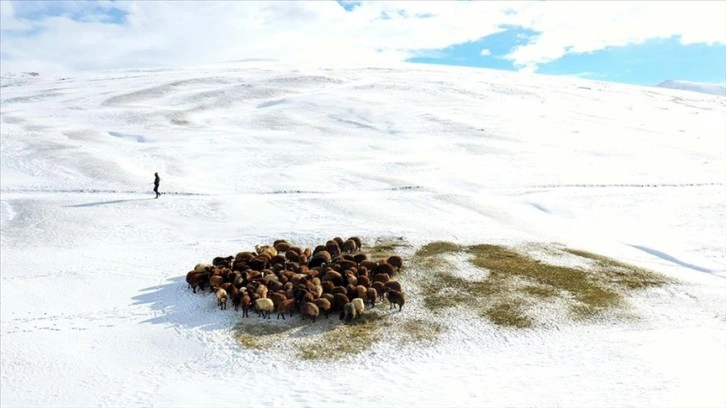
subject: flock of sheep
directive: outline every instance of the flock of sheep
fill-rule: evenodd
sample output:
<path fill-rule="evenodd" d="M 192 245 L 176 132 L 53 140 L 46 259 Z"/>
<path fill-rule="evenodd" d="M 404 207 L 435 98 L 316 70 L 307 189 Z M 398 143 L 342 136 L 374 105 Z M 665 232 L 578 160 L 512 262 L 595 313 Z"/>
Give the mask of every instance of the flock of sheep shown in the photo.
<path fill-rule="evenodd" d="M 210 292 L 215 293 L 220 310 L 226 309 L 229 298 L 236 312 L 242 309 L 243 317 L 247 317 L 250 309 L 257 312 L 258 317 L 269 318 L 272 312 L 277 313 L 277 319 L 298 312 L 304 321 L 308 317 L 314 322 L 321 312 L 327 317 L 334 312 L 339 313 L 340 319 L 347 323 L 362 315 L 367 304 L 374 308 L 379 299 L 387 298 L 392 308 L 397 305 L 400 312 L 405 302 L 405 297 L 400 283 L 393 278 L 403 265 L 402 257 L 396 255 L 374 261 L 361 251 L 361 240 L 357 237 L 351 237 L 346 240 L 336 237 L 313 249 L 296 247 L 283 239 L 277 240 L 271 245 L 260 245 L 253 251 L 238 252 L 236 256 L 216 257 L 211 264 L 198 264 L 185 276 L 189 287 L 195 294 L 198 288 L 203 291 L 208 287 Z"/>

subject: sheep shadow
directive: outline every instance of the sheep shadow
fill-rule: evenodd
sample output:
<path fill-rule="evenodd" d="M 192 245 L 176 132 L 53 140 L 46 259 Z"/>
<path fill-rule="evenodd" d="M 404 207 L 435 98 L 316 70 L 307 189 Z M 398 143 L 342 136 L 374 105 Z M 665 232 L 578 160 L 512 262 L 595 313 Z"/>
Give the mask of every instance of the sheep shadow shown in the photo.
<path fill-rule="evenodd" d="M 195 294 L 187 286 L 185 276 L 178 276 L 169 279 L 164 283 L 154 286 L 140 289 L 141 294 L 132 297 L 134 306 L 147 305 L 153 312 L 155 317 L 141 321 L 140 324 L 158 324 L 189 329 L 200 329 L 208 331 L 231 328 L 237 321 L 236 312 L 229 301 L 227 310 L 220 310 L 217 304 L 216 297 L 208 290 L 204 291 L 198 290 Z"/>

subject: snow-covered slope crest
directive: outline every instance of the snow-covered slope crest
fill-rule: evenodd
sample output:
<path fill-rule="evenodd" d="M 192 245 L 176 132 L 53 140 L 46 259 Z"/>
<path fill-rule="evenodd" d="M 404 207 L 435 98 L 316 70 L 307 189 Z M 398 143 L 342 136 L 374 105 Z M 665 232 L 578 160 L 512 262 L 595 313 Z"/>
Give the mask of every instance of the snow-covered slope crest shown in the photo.
<path fill-rule="evenodd" d="M 272 61 L 245 61 L 200 67 L 99 72 L 55 78 L 42 75 L 2 88 L 0 95 L 0 390 L 0 406 L 240 406 L 362 406 L 658 406 L 726 406 L 726 312 L 723 308 L 726 272 L 725 149 L 724 98 L 653 88 L 487 70 L 406 64 L 370 67 L 284 66 Z M 628 300 L 633 319 L 608 319 L 592 324 L 567 324 L 548 314 L 548 329 L 517 330 L 499 327 L 465 309 L 434 316 L 412 289 L 401 313 L 379 308 L 392 322 L 434 319 L 448 328 L 445 334 L 429 345 L 379 341 L 364 353 L 334 362 L 308 362 L 287 349 L 258 350 L 241 346 L 232 336 L 235 324 L 281 325 L 217 308 L 212 294 L 192 294 L 183 277 L 196 264 L 284 238 L 303 247 L 355 235 L 372 244 L 380 236 L 407 241 L 404 258 L 429 241 L 517 246 L 525 242 L 552 243 L 609 256 L 677 278 L 681 284 L 643 292 Z M 335 316 L 294 332 L 294 340 L 312 340 L 317 327 L 338 327 Z M 154 172 L 160 172 L 162 198 L 152 194 Z"/>
<path fill-rule="evenodd" d="M 658 84 L 657 87 L 665 88 L 683 90 L 715 95 L 726 97 L 726 84 L 692 82 L 688 81 L 667 80 Z"/>

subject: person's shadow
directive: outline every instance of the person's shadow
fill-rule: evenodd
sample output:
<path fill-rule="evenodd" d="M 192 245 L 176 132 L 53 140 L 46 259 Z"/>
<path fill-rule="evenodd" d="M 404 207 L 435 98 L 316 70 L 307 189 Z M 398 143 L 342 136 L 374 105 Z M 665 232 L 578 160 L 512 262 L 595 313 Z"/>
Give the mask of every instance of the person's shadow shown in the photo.
<path fill-rule="evenodd" d="M 146 198 L 128 199 L 120 200 L 104 201 L 87 203 L 72 205 L 64 206 L 70 208 L 75 208 L 90 207 L 122 203 L 127 202 L 138 201 L 142 201 L 154 199 L 154 197 L 150 198 Z"/>

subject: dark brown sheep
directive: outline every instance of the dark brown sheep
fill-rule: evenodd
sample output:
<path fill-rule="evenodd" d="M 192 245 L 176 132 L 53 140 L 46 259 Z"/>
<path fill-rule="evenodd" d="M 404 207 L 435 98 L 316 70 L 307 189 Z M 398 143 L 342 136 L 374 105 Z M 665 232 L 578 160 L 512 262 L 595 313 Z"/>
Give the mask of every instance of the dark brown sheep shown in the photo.
<path fill-rule="evenodd" d="M 399 306 L 399 312 L 400 312 L 405 302 L 405 298 L 403 293 L 399 291 L 394 290 L 388 287 L 384 291 L 384 296 L 388 296 L 387 297 L 390 303 L 390 308 L 395 308 L 395 304 Z"/>
<path fill-rule="evenodd" d="M 314 301 L 320 312 L 324 312 L 325 314 L 326 319 L 327 319 L 332 309 L 332 305 L 330 301 L 327 299 L 323 298 L 319 298 Z"/>
<path fill-rule="evenodd" d="M 364 261 L 368 259 L 368 258 L 367 254 L 363 253 L 357 253 L 359 254 L 355 254 L 353 258 L 357 265 Z"/>
<path fill-rule="evenodd" d="M 215 257 L 212 262 L 213 267 L 214 266 L 221 266 L 226 267 L 231 269 L 232 267 L 232 261 L 236 258 L 233 256 L 228 256 L 226 257 Z"/>
<path fill-rule="evenodd" d="M 370 287 L 371 282 L 369 278 L 366 276 L 358 276 L 357 281 L 358 279 L 358 284 L 366 287 Z"/>
<path fill-rule="evenodd" d="M 392 266 L 397 270 L 401 269 L 403 265 L 403 261 L 402 257 L 395 255 L 393 256 L 389 256 L 386 261 L 386 263 L 391 265 Z"/>
<path fill-rule="evenodd" d="M 348 240 L 351 240 L 355 242 L 357 248 L 360 249 L 362 248 L 362 242 L 360 238 L 356 236 L 351 236 L 353 237 L 349 237 Z"/>
<path fill-rule="evenodd" d="M 342 237 L 337 236 L 332 239 L 334 241 L 338 244 L 341 249 L 342 249 L 344 241 L 342 238 Z"/>
<path fill-rule="evenodd" d="M 385 288 L 385 284 L 381 282 L 373 282 L 370 287 L 374 288 L 377 292 L 379 296 L 383 296 L 383 293 Z"/>
<path fill-rule="evenodd" d="M 349 240 L 344 241 L 343 246 L 342 244 L 341 250 L 348 253 L 352 253 L 357 252 L 359 248 L 355 241 L 351 239 L 347 239 Z"/>
<path fill-rule="evenodd" d="M 401 284 L 397 281 L 393 280 L 390 280 L 384 284 L 384 286 L 396 291 L 401 292 L 403 291 L 402 288 Z"/>
<path fill-rule="evenodd" d="M 377 265 L 377 266 L 374 270 L 375 275 L 384 274 L 385 274 L 392 277 L 395 272 L 395 268 L 391 265 L 387 263 L 381 263 Z"/>
<path fill-rule="evenodd" d="M 190 277 L 190 282 L 189 284 L 193 290 L 193 293 L 196 293 L 196 289 L 198 288 L 202 291 L 204 291 L 205 287 L 208 283 L 207 275 L 206 272 L 198 272 Z"/>
<path fill-rule="evenodd" d="M 291 249 L 293 247 L 290 243 L 285 240 L 279 240 L 274 243 L 273 244 L 274 248 L 279 252 L 277 253 L 284 253 Z"/>
<path fill-rule="evenodd" d="M 326 242 L 325 247 L 328 253 L 332 256 L 330 257 L 335 258 L 341 255 L 341 249 L 338 244 L 334 241 L 330 240 Z"/>
<path fill-rule="evenodd" d="M 339 310 L 342 309 L 343 305 L 350 302 L 349 298 L 344 294 L 340 293 L 336 293 L 335 295 L 334 293 L 334 302 L 333 306 L 335 310 Z"/>

